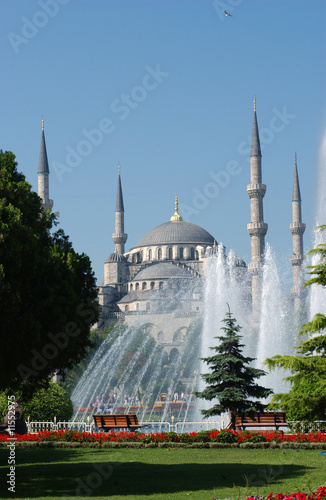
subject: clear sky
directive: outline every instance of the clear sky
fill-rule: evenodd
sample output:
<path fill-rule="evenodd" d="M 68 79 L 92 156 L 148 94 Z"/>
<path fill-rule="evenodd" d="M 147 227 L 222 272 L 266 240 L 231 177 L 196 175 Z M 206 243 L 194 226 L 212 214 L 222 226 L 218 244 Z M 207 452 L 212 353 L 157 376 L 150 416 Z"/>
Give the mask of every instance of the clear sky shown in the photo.
<path fill-rule="evenodd" d="M 318 161 L 326 124 L 325 105 L 326 2 L 322 0 L 214 0 L 0 0 L 0 20 L 2 77 L 0 81 L 0 148 L 14 152 L 21 170 L 36 191 L 42 115 L 45 121 L 45 132 L 50 168 L 50 196 L 54 201 L 54 210 L 60 212 L 60 225 L 70 237 L 75 249 L 90 256 L 98 282 L 103 279 L 103 262 L 115 248 L 112 240 L 118 167 L 120 161 L 125 210 L 125 230 L 129 235 L 126 248 L 132 248 L 149 229 L 169 220 L 174 211 L 175 192 L 179 197 L 180 211 L 184 219 L 204 227 L 220 242 L 250 263 L 250 239 L 246 227 L 250 220 L 250 203 L 245 187 L 250 182 L 249 149 L 253 115 L 253 100 L 256 95 L 258 121 L 263 149 L 263 182 L 268 186 L 264 202 L 264 217 L 269 226 L 266 238 L 282 261 L 291 269 L 292 240 L 290 232 L 294 155 L 297 151 L 304 220 L 306 224 L 305 247 L 310 248 L 312 230 L 315 224 Z M 233 15 L 226 18 L 224 9 Z"/>

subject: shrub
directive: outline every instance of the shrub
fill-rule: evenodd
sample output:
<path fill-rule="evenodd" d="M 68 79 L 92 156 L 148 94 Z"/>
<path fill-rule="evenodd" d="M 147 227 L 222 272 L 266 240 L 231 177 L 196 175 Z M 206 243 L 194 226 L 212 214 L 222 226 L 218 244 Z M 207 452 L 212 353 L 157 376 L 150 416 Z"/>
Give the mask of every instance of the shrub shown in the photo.
<path fill-rule="evenodd" d="M 25 403 L 23 401 L 22 406 L 25 412 L 25 418 L 29 417 L 30 420 L 43 421 L 53 421 L 54 416 L 59 421 L 66 421 L 70 419 L 73 413 L 73 406 L 68 393 L 65 389 L 58 384 L 51 381 L 47 389 L 39 389 L 34 395 L 32 399 Z"/>
<path fill-rule="evenodd" d="M 219 432 L 216 437 L 216 441 L 224 443 L 233 443 L 238 441 L 237 437 L 231 432 L 233 431 L 224 430 L 220 432 Z"/>

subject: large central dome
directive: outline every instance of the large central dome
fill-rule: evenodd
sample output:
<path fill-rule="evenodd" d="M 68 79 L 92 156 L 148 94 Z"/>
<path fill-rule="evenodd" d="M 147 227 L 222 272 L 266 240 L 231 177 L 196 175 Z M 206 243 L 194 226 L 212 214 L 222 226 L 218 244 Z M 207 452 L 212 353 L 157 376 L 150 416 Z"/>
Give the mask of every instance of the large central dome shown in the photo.
<path fill-rule="evenodd" d="M 207 245 L 212 246 L 214 243 L 214 237 L 204 229 L 197 225 L 181 220 L 177 221 L 170 221 L 155 227 L 146 233 L 140 240 L 137 245 L 137 248 L 140 247 L 158 245 L 183 244 Z"/>

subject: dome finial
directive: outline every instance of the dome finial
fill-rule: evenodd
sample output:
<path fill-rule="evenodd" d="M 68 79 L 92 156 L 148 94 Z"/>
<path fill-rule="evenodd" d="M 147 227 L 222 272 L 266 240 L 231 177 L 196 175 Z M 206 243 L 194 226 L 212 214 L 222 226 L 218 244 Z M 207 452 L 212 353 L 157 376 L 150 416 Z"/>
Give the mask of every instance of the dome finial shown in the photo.
<path fill-rule="evenodd" d="M 175 198 L 175 211 L 173 215 L 170 220 L 172 222 L 181 221 L 183 220 L 181 216 L 179 215 L 178 210 L 178 196 L 176 193 Z"/>
<path fill-rule="evenodd" d="M 42 131 L 44 131 L 44 118 L 42 115 Z"/>
<path fill-rule="evenodd" d="M 256 111 L 256 95 L 254 98 L 254 111 Z"/>
<path fill-rule="evenodd" d="M 118 174 L 120 175 L 121 168 L 120 163 L 119 161 L 118 163 Z"/>
<path fill-rule="evenodd" d="M 217 243 L 215 238 L 214 241 L 213 246 L 214 248 L 217 247 Z"/>
<path fill-rule="evenodd" d="M 297 167 L 297 155 L 296 151 L 294 156 L 295 162 L 295 167 Z"/>

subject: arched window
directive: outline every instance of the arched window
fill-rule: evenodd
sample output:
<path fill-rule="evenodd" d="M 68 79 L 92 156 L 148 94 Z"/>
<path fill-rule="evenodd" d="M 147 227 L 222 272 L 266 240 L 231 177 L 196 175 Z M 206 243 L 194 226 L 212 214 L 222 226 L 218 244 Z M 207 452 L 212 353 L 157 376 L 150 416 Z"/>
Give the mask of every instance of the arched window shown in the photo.
<path fill-rule="evenodd" d="M 144 282 L 142 284 L 142 290 L 148 289 L 147 288 L 147 284 L 148 283 Z"/>
<path fill-rule="evenodd" d="M 148 254 L 148 260 L 152 260 L 152 251 L 153 250 L 149 249 Z"/>
<path fill-rule="evenodd" d="M 149 311 L 150 309 L 150 304 L 148 301 L 146 304 L 146 311 Z"/>
<path fill-rule="evenodd" d="M 139 311 L 139 303 L 136 303 L 136 311 Z"/>
<path fill-rule="evenodd" d="M 170 353 L 169 360 L 170 363 L 177 361 L 178 355 L 179 357 L 179 353 L 178 349 L 174 348 L 173 348 Z"/>
<path fill-rule="evenodd" d="M 172 248 L 169 248 L 168 251 L 168 259 L 171 260 L 173 259 L 173 253 Z"/>
<path fill-rule="evenodd" d="M 159 285 L 159 289 L 163 289 L 163 282 L 160 282 Z"/>
<path fill-rule="evenodd" d="M 194 260 L 195 258 L 195 250 L 192 246 L 191 251 L 191 260 Z"/>
<path fill-rule="evenodd" d="M 187 331 L 186 327 L 180 327 L 179 329 L 174 332 L 173 338 L 173 342 L 179 343 L 184 341 L 186 335 L 186 331 Z"/>
<path fill-rule="evenodd" d="M 143 250 L 141 250 L 140 253 L 140 261 L 143 261 Z"/>
<path fill-rule="evenodd" d="M 129 311 L 129 307 L 127 304 L 125 307 L 125 312 L 128 312 Z"/>
<path fill-rule="evenodd" d="M 180 259 L 183 259 L 184 257 L 184 248 L 182 247 L 180 247 L 179 251 L 179 255 Z"/>
<path fill-rule="evenodd" d="M 163 342 L 164 340 L 164 334 L 161 330 L 158 334 L 158 340 L 159 342 Z"/>
<path fill-rule="evenodd" d="M 139 283 L 136 283 L 135 288 L 137 290 L 139 290 Z"/>
<path fill-rule="evenodd" d="M 134 290 L 133 289 L 133 285 L 131 282 L 130 287 L 130 291 Z"/>
<path fill-rule="evenodd" d="M 152 282 L 150 284 L 150 288 L 152 291 L 155 287 L 155 284 L 156 283 Z"/>
<path fill-rule="evenodd" d="M 199 253 L 196 249 L 195 255 L 195 259 L 198 260 L 199 260 Z"/>
<path fill-rule="evenodd" d="M 158 248 L 157 252 L 157 256 L 158 260 L 161 260 L 162 258 L 162 249 L 160 248 Z"/>

